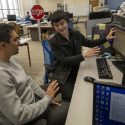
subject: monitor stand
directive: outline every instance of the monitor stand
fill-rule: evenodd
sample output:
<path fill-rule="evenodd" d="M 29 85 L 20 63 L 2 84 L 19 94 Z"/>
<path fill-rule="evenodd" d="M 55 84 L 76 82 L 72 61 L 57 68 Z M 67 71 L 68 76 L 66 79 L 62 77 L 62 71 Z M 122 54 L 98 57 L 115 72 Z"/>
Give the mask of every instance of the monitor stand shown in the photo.
<path fill-rule="evenodd" d="M 125 61 L 112 61 L 113 64 L 117 69 L 123 73 L 125 73 Z"/>

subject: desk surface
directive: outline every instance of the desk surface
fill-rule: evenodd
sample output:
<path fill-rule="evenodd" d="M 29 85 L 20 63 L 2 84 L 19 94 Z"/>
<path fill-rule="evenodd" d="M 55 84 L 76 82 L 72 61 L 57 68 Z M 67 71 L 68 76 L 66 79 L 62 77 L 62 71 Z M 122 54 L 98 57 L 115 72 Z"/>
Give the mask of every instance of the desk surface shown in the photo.
<path fill-rule="evenodd" d="M 23 44 L 27 42 L 31 41 L 31 38 L 21 38 L 20 41 L 21 44 Z"/>
<path fill-rule="evenodd" d="M 87 59 L 80 64 L 79 72 L 78 73 L 76 82 L 72 98 L 68 114 L 67 118 L 66 123 L 65 125 L 92 125 L 92 121 L 93 107 L 93 84 L 89 83 L 84 81 L 84 77 L 87 76 L 91 76 L 95 78 L 96 78 L 96 80 L 104 81 L 113 82 L 121 84 L 122 80 L 122 78 L 123 74 L 115 68 L 113 64 L 112 65 L 111 60 L 108 60 L 108 63 L 109 65 L 113 75 L 113 79 L 112 80 L 108 80 L 100 79 L 98 78 L 98 74 L 97 70 L 95 57 L 93 57 L 88 59 Z"/>
<path fill-rule="evenodd" d="M 51 24 L 40 24 L 40 27 L 43 28 L 53 28 Z M 27 28 L 38 28 L 38 24 L 34 24 L 34 25 L 27 26 Z"/>
<path fill-rule="evenodd" d="M 27 27 L 30 31 L 30 36 L 31 34 L 32 41 L 39 41 L 38 37 L 39 39 L 38 30 L 38 24 L 34 24 L 34 25 L 27 26 Z M 55 31 L 52 25 L 48 24 L 42 24 L 40 25 L 41 33 L 45 31 L 43 30 L 47 30 L 49 33 L 50 34 L 56 33 L 55 32 Z"/>

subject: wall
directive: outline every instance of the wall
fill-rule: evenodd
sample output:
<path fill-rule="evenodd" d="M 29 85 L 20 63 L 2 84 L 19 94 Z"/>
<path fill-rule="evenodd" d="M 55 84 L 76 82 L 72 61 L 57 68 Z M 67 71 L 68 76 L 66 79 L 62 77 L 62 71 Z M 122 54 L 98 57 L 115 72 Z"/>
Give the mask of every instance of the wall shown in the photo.
<path fill-rule="evenodd" d="M 67 11 L 74 13 L 74 16 L 87 16 L 89 13 L 89 0 L 65 0 L 65 1 L 67 5 Z M 38 0 L 40 1 L 40 5 L 44 8 L 44 11 L 52 11 L 57 10 L 57 4 L 61 3 L 62 5 L 64 2 L 64 0 Z"/>
<path fill-rule="evenodd" d="M 25 17 L 23 16 L 26 15 L 27 11 L 30 11 L 33 6 L 33 5 L 38 4 L 39 4 L 43 7 L 44 11 L 53 11 L 57 10 L 57 4 L 61 3 L 62 4 L 63 4 L 63 0 L 17 0 L 19 1 L 20 15 L 21 17 Z"/>
<path fill-rule="evenodd" d="M 89 0 L 66 0 L 67 8 L 68 11 L 73 13 L 75 17 L 76 16 L 87 16 L 89 13 Z"/>
<path fill-rule="evenodd" d="M 18 0 L 19 4 L 20 14 L 21 17 L 25 17 L 23 16 L 26 15 L 27 12 L 30 11 L 34 4 L 36 4 L 36 0 Z"/>
<path fill-rule="evenodd" d="M 89 0 L 66 0 L 67 8 L 69 9 L 66 9 L 70 12 L 74 13 L 74 16 L 87 16 L 89 13 Z M 64 0 L 38 0 L 39 2 L 39 4 L 43 7 L 44 11 L 53 11 L 57 10 L 57 4 L 63 4 L 64 2 Z M 37 0 L 21 0 L 23 3 L 24 13 L 25 13 L 30 10 L 32 6 Z"/>
<path fill-rule="evenodd" d="M 57 10 L 57 4 L 63 4 L 63 0 L 39 0 L 40 5 L 43 7 L 44 11 L 53 11 Z"/>

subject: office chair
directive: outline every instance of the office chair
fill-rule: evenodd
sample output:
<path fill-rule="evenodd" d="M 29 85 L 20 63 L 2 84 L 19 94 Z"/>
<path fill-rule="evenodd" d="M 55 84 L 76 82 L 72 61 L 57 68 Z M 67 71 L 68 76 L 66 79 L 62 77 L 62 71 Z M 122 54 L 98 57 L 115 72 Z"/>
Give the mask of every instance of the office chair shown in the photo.
<path fill-rule="evenodd" d="M 68 23 L 68 27 L 71 29 L 73 29 L 73 21 L 71 19 Z"/>
<path fill-rule="evenodd" d="M 51 81 L 52 79 L 52 72 L 54 68 L 53 66 L 54 58 L 50 45 L 48 40 L 43 40 L 42 43 L 43 49 L 44 59 L 45 73 L 44 80 L 44 84 L 47 84 L 50 78 Z"/>
<path fill-rule="evenodd" d="M 78 18 L 75 20 L 73 20 L 74 29 L 79 29 L 78 22 L 80 17 L 76 17 Z"/>

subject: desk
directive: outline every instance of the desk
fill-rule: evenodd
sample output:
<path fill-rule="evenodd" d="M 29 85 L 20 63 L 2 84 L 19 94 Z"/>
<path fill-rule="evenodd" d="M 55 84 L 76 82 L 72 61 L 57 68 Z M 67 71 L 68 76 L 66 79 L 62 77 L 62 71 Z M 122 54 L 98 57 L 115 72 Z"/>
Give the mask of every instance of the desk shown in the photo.
<path fill-rule="evenodd" d="M 19 24 L 21 25 L 17 24 L 20 26 L 20 35 L 25 36 L 23 35 L 28 35 L 29 38 L 29 33 L 27 27 L 28 26 L 32 25 L 29 23 L 27 24 Z"/>
<path fill-rule="evenodd" d="M 92 121 L 93 107 L 93 84 L 89 83 L 84 81 L 84 77 L 87 76 L 91 76 L 95 78 L 96 78 L 96 80 L 112 82 L 115 82 L 120 84 L 122 82 L 122 78 L 123 74 L 114 67 L 114 66 L 111 62 L 111 60 L 108 60 L 108 64 L 110 65 L 110 68 L 112 72 L 113 76 L 113 80 L 102 80 L 98 78 L 98 74 L 96 66 L 96 62 L 95 57 L 90 57 L 92 58 L 87 59 L 80 64 L 79 72 L 78 73 L 76 82 L 72 98 L 68 114 L 67 118 L 66 123 L 65 125 L 92 125 Z"/>
<path fill-rule="evenodd" d="M 27 26 L 27 27 L 30 31 L 31 37 L 33 42 L 34 41 L 39 41 L 38 28 L 38 24 L 34 24 L 34 25 Z M 53 29 L 52 25 L 48 24 L 41 24 L 40 29 L 41 27 L 41 33 L 43 29 L 44 30 L 48 30 L 49 32 L 54 31 L 54 27 Z"/>

